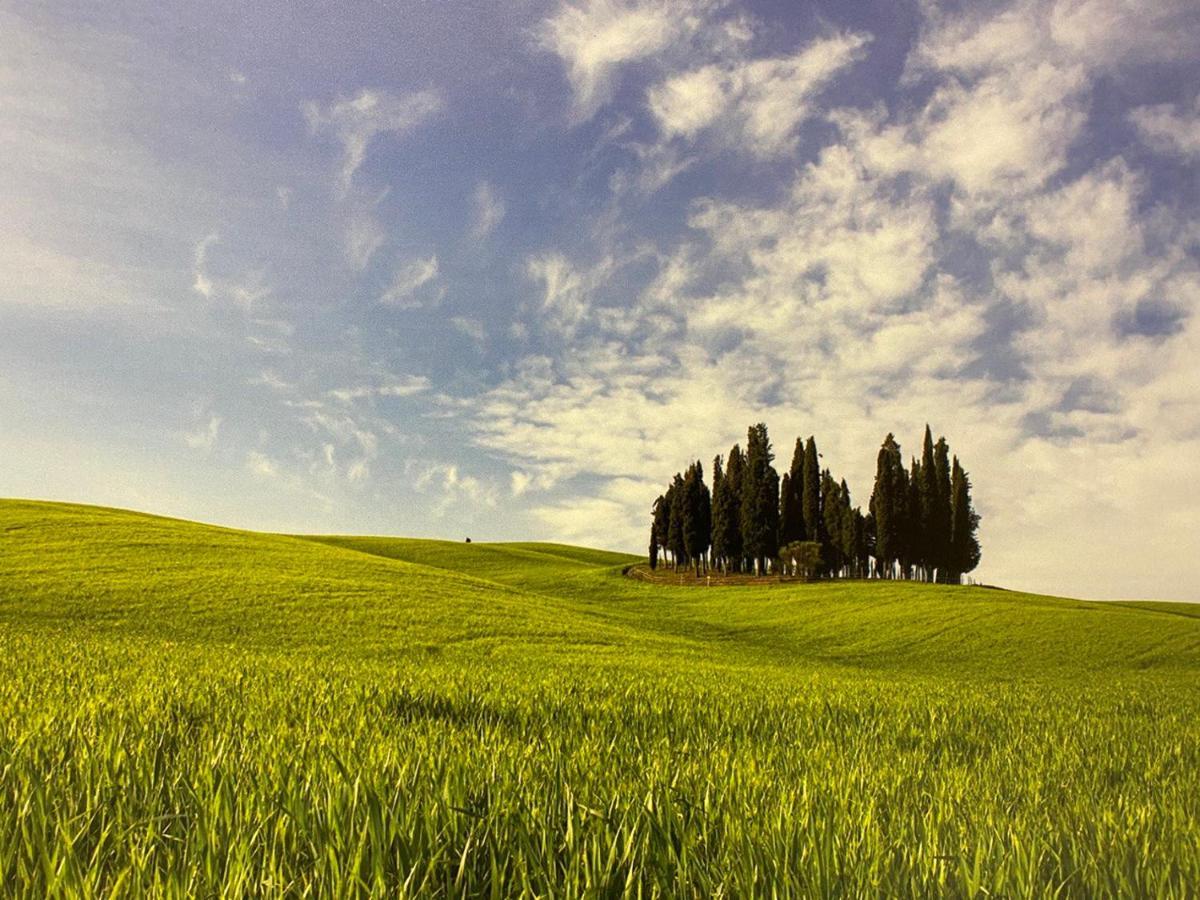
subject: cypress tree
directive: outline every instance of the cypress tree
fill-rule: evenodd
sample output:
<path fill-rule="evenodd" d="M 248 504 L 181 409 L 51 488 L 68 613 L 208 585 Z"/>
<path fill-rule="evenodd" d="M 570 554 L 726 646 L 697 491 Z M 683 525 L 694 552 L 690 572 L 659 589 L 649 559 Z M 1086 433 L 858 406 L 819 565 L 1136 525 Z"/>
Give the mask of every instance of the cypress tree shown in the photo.
<path fill-rule="evenodd" d="M 907 496 L 906 510 L 907 514 L 904 532 L 904 553 L 902 563 L 906 578 L 914 578 L 914 568 L 919 567 L 922 540 L 920 514 L 920 465 L 913 456 L 906 478 Z"/>
<path fill-rule="evenodd" d="M 814 437 L 809 435 L 805 448 L 802 475 L 802 486 L 800 490 L 804 533 L 804 540 L 821 542 L 823 526 L 821 510 L 819 455 Z"/>
<path fill-rule="evenodd" d="M 878 569 L 883 578 L 893 578 L 895 564 L 901 559 L 907 488 L 899 447 L 893 434 L 889 432 L 877 456 L 877 469 L 874 487 L 870 502 L 870 510 L 875 523 L 875 553 Z"/>
<path fill-rule="evenodd" d="M 919 498 L 918 494 L 919 476 L 919 464 L 912 457 L 909 470 L 900 469 L 904 486 L 900 495 L 903 499 L 903 511 L 901 533 L 901 561 L 902 577 L 906 579 L 913 578 L 920 538 L 919 533 Z"/>
<path fill-rule="evenodd" d="M 741 571 L 745 554 L 743 546 L 741 529 L 742 485 L 745 462 L 740 446 L 735 444 L 729 452 L 724 482 L 727 490 L 723 538 L 725 543 L 727 563 L 735 571 Z"/>
<path fill-rule="evenodd" d="M 825 469 L 822 474 L 821 487 L 822 504 L 821 553 L 825 575 L 836 576 L 844 564 L 840 539 L 842 527 L 841 517 L 842 511 L 840 488 L 833 478 L 829 470 Z"/>
<path fill-rule="evenodd" d="M 701 556 L 707 548 L 707 523 L 703 500 L 703 485 L 701 464 L 697 461 L 688 467 L 684 480 L 683 526 L 683 536 L 685 551 L 698 577 L 700 573 Z"/>
<path fill-rule="evenodd" d="M 870 557 L 872 553 L 874 538 L 873 522 L 858 508 L 854 508 L 855 552 L 857 577 L 869 577 Z"/>
<path fill-rule="evenodd" d="M 839 518 L 840 522 L 839 548 L 843 561 L 843 565 L 847 567 L 849 577 L 856 577 L 857 572 L 859 536 L 857 531 L 858 521 L 858 512 L 851 507 L 851 501 L 850 490 L 844 478 L 840 484 L 839 494 L 841 505 Z"/>
<path fill-rule="evenodd" d="M 944 437 L 939 437 L 934 447 L 934 465 L 936 496 L 932 528 L 932 563 L 938 568 L 937 578 L 939 582 L 948 583 L 951 565 L 951 472 L 948 443 Z"/>
<path fill-rule="evenodd" d="M 970 496 L 971 483 L 967 473 L 960 466 L 958 459 L 954 457 L 952 466 L 951 487 L 952 498 L 951 515 L 951 578 L 954 583 L 960 583 L 962 575 L 974 571 L 981 558 L 981 552 L 976 533 L 980 518 L 973 508 Z"/>
<path fill-rule="evenodd" d="M 791 480 L 789 472 L 784 472 L 781 477 L 780 498 L 780 529 L 779 540 L 780 546 L 785 546 L 792 541 L 790 536 L 794 529 L 795 510 L 791 500 Z"/>
<path fill-rule="evenodd" d="M 759 423 L 748 429 L 748 443 L 742 481 L 741 527 L 744 554 L 759 574 L 765 572 L 768 559 L 775 559 L 778 553 L 779 517 L 779 477 L 772 465 L 773 458 L 766 424 Z"/>
<path fill-rule="evenodd" d="M 917 562 L 923 568 L 922 578 L 926 581 L 932 580 L 933 570 L 936 565 L 936 534 L 938 501 L 934 447 L 930 427 L 926 423 L 917 489 L 918 501 L 914 515 L 920 519 L 916 526 L 917 538 Z"/>
<path fill-rule="evenodd" d="M 726 553 L 723 532 L 727 506 L 725 496 L 726 492 L 722 462 L 722 458 L 718 453 L 713 462 L 713 483 L 711 497 L 710 543 L 711 553 L 711 562 L 714 567 L 723 566 Z"/>
<path fill-rule="evenodd" d="M 666 560 L 666 553 L 671 544 L 671 488 L 668 486 L 666 494 L 659 494 L 659 498 L 654 501 L 654 523 L 651 531 L 655 544 L 660 547 Z"/>
<path fill-rule="evenodd" d="M 652 525 L 649 547 L 649 565 L 652 571 L 657 570 L 658 556 L 658 546 L 654 530 Z"/>
<path fill-rule="evenodd" d="M 669 547 L 672 554 L 674 567 L 677 572 L 681 563 L 686 565 L 687 559 L 683 528 L 684 524 L 684 509 L 686 501 L 686 490 L 682 476 L 676 472 L 669 494 L 671 505 L 671 509 L 669 533 Z"/>
<path fill-rule="evenodd" d="M 782 476 L 780 512 L 781 524 L 781 545 L 805 540 L 805 535 L 802 504 L 803 471 L 805 451 L 803 439 L 797 437 L 789 471 Z"/>

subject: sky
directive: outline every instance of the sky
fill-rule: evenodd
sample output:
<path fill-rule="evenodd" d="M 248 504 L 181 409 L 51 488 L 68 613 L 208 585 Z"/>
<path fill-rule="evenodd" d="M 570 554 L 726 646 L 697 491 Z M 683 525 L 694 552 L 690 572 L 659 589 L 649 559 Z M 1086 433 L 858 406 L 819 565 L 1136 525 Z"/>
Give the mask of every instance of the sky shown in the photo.
<path fill-rule="evenodd" d="M 1200 7 L 1192 0 L 1068 0 L 1004 3 L 589 0 L 331 3 L 5 2 L 0 14 L 0 494 L 114 505 L 247 528 L 505 540 L 544 539 L 644 552 L 652 500 L 693 457 L 710 462 L 763 420 L 786 469 L 796 436 L 815 434 L 825 463 L 866 507 L 879 445 L 889 431 L 913 455 L 928 421 L 972 475 L 983 550 L 980 581 L 1072 597 L 1200 598 L 1200 208 Z"/>

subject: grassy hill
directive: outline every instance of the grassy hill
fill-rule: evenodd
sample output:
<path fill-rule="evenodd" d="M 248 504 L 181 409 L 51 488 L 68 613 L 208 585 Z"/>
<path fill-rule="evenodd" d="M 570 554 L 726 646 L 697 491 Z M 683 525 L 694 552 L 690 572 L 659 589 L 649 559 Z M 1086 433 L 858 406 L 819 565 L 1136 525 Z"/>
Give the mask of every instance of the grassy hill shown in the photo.
<path fill-rule="evenodd" d="M 985 589 L 888 583 L 715 587 L 651 584 L 623 576 L 633 557 L 554 544 L 472 544 L 388 538 L 264 535 L 103 508 L 0 500 L 0 882 L 19 894 L 85 896 L 136 894 L 698 896 L 954 895 L 1183 896 L 1200 880 L 1200 618 L 1186 605 L 1091 603 Z"/>

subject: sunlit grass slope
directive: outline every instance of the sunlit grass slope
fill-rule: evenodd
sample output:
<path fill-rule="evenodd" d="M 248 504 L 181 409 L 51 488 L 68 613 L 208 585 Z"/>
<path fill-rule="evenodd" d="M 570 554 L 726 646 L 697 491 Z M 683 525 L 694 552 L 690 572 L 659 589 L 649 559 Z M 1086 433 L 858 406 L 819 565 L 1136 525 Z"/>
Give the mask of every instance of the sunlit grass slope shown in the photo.
<path fill-rule="evenodd" d="M 631 557 L 552 544 L 471 544 L 380 538 L 270 536 L 92 507 L 0 500 L 0 894 L 37 897 L 224 896 L 856 897 L 860 896 L 1189 897 L 1200 878 L 1200 617 L 1171 604 L 1096 604 L 981 589 L 874 583 L 712 588 L 644 583 L 621 575 Z"/>
<path fill-rule="evenodd" d="M 1114 674 L 1123 670 L 1200 669 L 1200 621 L 1177 621 L 1179 604 L 1118 604 L 1069 600 L 984 588 L 877 582 L 706 587 L 690 573 L 680 572 L 678 587 L 649 584 L 620 575 L 633 558 L 548 544 L 472 544 L 389 538 L 324 537 L 313 540 L 465 574 L 571 601 L 581 610 L 658 638 L 674 640 L 741 663 L 768 662 L 794 667 L 824 664 L 929 673 L 949 669 L 963 675 L 1012 676 L 1096 670 Z"/>
<path fill-rule="evenodd" d="M 576 641 L 608 643 L 628 636 L 561 601 L 464 574 L 286 537 L 251 533 L 110 509 L 8 500 L 0 504 L 3 561 L 0 565 L 0 622 L 86 628 L 87 633 L 146 634 L 178 640 L 236 642 L 243 646 L 333 648 L 341 652 L 393 653 L 452 646 L 460 642 L 482 642 L 494 649 L 525 641 L 549 642 L 558 647 Z"/>

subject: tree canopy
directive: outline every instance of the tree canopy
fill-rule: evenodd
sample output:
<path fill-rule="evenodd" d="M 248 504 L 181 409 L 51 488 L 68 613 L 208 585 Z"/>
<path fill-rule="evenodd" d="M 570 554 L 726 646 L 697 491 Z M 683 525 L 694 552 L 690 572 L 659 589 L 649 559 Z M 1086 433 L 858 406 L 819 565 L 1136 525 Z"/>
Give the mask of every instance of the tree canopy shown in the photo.
<path fill-rule="evenodd" d="M 758 423 L 748 428 L 745 449 L 736 443 L 724 458 L 718 454 L 713 461 L 710 491 L 699 459 L 677 474 L 653 504 L 649 555 L 652 567 L 662 562 L 692 570 L 698 576 L 712 567 L 724 573 L 762 574 L 769 572 L 804 578 L 895 578 L 956 583 L 978 566 L 981 556 L 978 532 L 979 519 L 971 498 L 972 482 L 943 436 L 936 440 L 926 424 L 920 455 L 905 466 L 899 443 L 889 432 L 876 454 L 876 473 L 866 513 L 852 503 L 849 484 L 822 465 L 815 436 L 796 439 L 788 470 L 781 477 L 774 467 L 774 455 L 766 424 Z"/>

